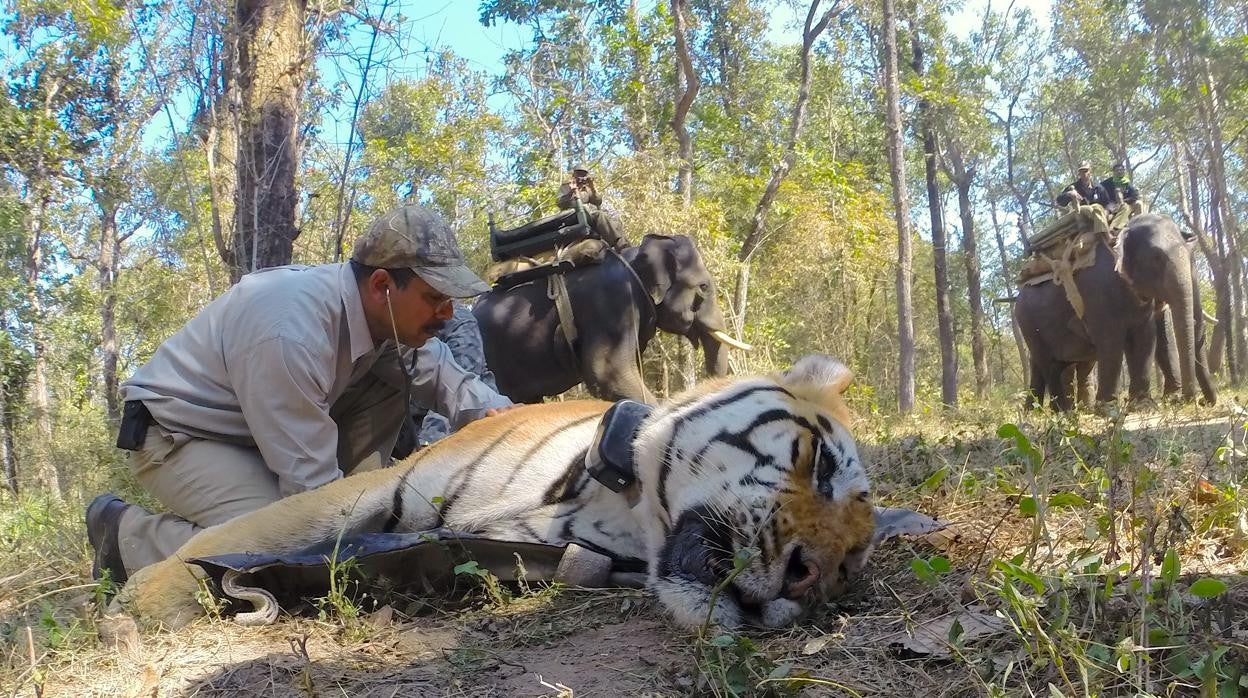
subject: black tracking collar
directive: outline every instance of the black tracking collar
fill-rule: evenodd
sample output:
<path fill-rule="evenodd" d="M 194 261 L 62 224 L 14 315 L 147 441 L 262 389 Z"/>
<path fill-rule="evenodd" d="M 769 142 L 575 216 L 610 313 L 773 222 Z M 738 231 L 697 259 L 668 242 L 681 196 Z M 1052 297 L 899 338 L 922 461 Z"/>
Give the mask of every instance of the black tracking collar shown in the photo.
<path fill-rule="evenodd" d="M 622 492 L 636 481 L 635 465 L 633 457 L 633 443 L 643 421 L 652 411 L 652 406 L 626 399 L 618 401 L 604 413 L 585 459 L 586 469 L 592 477 L 614 492 Z"/>

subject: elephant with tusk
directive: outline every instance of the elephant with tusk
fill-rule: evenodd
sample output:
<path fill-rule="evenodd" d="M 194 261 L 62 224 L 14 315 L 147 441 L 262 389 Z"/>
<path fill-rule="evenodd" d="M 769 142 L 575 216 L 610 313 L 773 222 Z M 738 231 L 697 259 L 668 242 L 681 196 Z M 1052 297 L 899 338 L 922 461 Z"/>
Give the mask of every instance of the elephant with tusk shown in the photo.
<path fill-rule="evenodd" d="M 717 300 L 714 281 L 689 236 L 646 235 L 641 244 L 607 256 L 602 263 L 574 269 L 563 276 L 575 326 L 571 343 L 560 325 L 560 316 L 545 279 L 531 281 L 503 291 L 494 290 L 480 297 L 473 310 L 481 330 L 487 362 L 494 372 L 499 390 L 517 402 L 539 402 L 544 397 L 557 395 L 583 382 L 596 397 L 615 400 L 624 398 L 654 402 L 641 376 L 640 357 L 658 329 L 685 337 L 703 351 L 706 372 L 713 377 L 727 374 L 728 358 L 724 346 L 748 352 L 753 347 L 731 336 Z"/>

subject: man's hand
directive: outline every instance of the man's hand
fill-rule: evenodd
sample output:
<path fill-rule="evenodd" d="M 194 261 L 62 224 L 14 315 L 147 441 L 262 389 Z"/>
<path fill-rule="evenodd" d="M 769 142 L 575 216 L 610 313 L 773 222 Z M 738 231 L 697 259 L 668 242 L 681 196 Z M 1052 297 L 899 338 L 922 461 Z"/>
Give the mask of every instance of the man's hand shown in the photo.
<path fill-rule="evenodd" d="M 516 404 L 507 406 L 487 409 L 484 414 L 485 417 L 490 417 L 498 415 L 519 407 L 522 405 Z"/>

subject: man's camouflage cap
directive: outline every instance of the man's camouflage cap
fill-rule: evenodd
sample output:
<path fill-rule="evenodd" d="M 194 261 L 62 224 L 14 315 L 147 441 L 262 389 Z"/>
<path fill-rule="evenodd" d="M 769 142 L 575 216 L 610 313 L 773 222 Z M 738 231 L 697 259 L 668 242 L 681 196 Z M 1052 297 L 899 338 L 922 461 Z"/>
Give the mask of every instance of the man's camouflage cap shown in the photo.
<path fill-rule="evenodd" d="M 390 269 L 409 268 L 436 290 L 450 297 L 467 298 L 489 291 L 489 286 L 467 267 L 454 233 L 437 213 L 418 205 L 404 205 L 388 212 L 375 221 L 357 241 L 351 258 L 358 263 L 373 267 Z"/>

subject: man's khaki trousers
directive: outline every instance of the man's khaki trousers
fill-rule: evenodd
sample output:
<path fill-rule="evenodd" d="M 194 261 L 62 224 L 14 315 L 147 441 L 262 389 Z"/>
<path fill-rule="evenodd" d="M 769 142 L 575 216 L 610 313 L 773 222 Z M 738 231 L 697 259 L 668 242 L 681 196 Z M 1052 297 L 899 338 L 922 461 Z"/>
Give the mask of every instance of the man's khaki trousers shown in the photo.
<path fill-rule="evenodd" d="M 171 512 L 153 514 L 133 505 L 121 517 L 119 535 L 122 558 L 128 574 L 169 557 L 202 528 L 217 525 L 281 499 L 276 476 L 266 465 L 258 448 L 190 436 L 153 424 L 148 430 L 143 449 L 129 453 L 130 468 L 140 483 Z M 338 461 L 344 473 L 375 468 L 388 462 L 407 409 L 404 391 L 396 389 L 394 375 L 380 379 L 372 371 L 338 398 L 329 412 L 339 426 Z"/>

